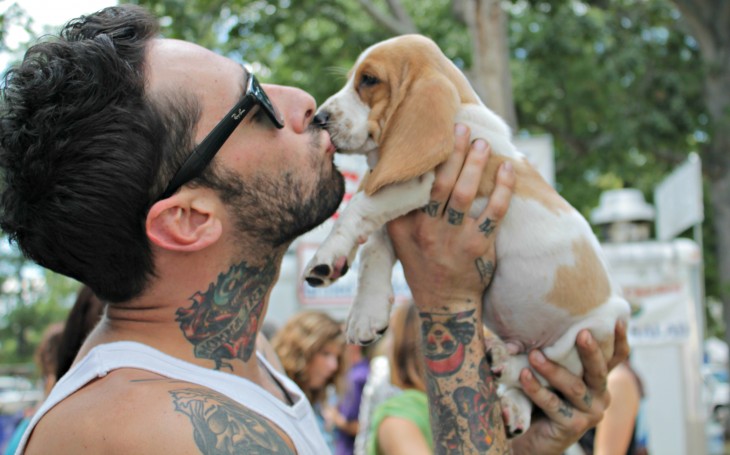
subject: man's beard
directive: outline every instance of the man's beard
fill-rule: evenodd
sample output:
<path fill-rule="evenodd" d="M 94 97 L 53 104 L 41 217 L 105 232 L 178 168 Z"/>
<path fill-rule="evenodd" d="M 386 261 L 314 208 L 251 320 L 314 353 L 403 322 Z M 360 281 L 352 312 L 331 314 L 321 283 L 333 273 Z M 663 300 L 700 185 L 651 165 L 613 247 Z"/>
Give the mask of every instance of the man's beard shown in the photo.
<path fill-rule="evenodd" d="M 319 225 L 333 215 L 343 199 L 345 188 L 343 175 L 332 165 L 326 174 L 321 174 L 314 180 L 306 181 L 310 169 L 300 169 L 296 174 L 291 171 L 284 172 L 278 175 L 257 175 L 244 181 L 237 175 L 219 168 L 214 171 L 215 177 L 209 174 L 202 178 L 204 185 L 215 189 L 230 211 L 237 229 L 241 234 L 255 238 L 273 247 L 278 247 L 289 243 L 299 236 Z"/>
<path fill-rule="evenodd" d="M 256 178 L 253 184 L 245 185 L 246 188 L 231 208 L 236 220 L 236 224 L 240 232 L 255 233 L 260 240 L 276 247 L 286 244 L 324 222 L 335 213 L 344 196 L 344 177 L 332 167 L 331 175 L 319 177 L 309 192 L 298 178 L 290 172 L 285 173 L 276 181 L 263 177 Z"/>

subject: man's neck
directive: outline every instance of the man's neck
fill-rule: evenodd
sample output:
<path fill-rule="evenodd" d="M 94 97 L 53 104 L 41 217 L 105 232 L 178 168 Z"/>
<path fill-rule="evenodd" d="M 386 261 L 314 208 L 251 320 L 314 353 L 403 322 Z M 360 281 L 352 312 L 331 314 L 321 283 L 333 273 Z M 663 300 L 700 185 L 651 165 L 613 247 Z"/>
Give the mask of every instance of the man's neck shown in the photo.
<path fill-rule="evenodd" d="M 206 270 L 214 269 L 210 264 L 200 265 L 196 268 L 180 268 L 184 270 L 195 270 L 193 276 L 175 276 L 174 271 L 167 273 L 168 277 L 163 286 L 154 287 L 137 300 L 131 302 L 110 305 L 106 317 L 85 346 L 88 351 L 94 345 L 113 341 L 126 340 L 142 342 L 177 357 L 206 367 L 239 373 L 254 359 L 256 335 L 265 315 L 269 295 L 278 275 L 282 255 L 275 254 L 256 262 L 244 260 L 227 267 L 219 268 L 219 273 L 203 278 Z M 159 276 L 165 276 L 165 271 L 160 271 Z"/>
<path fill-rule="evenodd" d="M 248 362 L 255 350 L 256 335 L 265 313 L 267 299 L 278 273 L 278 261 L 275 265 L 274 258 L 270 258 L 260 265 L 252 265 L 244 261 L 234 265 L 220 275 L 204 290 L 196 292 L 190 299 L 190 305 L 178 308 L 175 313 L 175 320 L 185 338 L 191 345 L 196 358 L 213 360 L 216 369 L 232 369 L 231 361 L 238 360 Z"/>

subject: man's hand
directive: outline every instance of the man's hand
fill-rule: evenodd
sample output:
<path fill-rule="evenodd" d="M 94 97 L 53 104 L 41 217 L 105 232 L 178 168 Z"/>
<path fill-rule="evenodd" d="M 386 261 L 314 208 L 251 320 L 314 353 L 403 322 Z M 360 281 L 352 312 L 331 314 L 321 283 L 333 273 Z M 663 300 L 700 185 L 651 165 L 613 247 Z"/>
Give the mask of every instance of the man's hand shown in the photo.
<path fill-rule="evenodd" d="M 563 399 L 549 388 L 542 386 L 527 368 L 521 372 L 520 381 L 527 396 L 543 411 L 544 415 L 534 419 L 528 431 L 523 435 L 513 440 L 512 445 L 515 454 L 560 454 L 600 421 L 610 402 L 610 397 L 607 388 L 607 379 L 608 371 L 626 359 L 629 353 L 625 323 L 621 321 L 616 324 L 615 333 L 614 356 L 607 361 L 588 330 L 581 331 L 577 338 L 576 345 L 582 361 L 584 370 L 583 378 L 576 377 L 562 367 L 548 360 L 538 351 L 533 351 L 529 356 L 531 366 L 550 383 L 550 387 L 560 392 Z"/>
<path fill-rule="evenodd" d="M 436 177 L 431 194 L 431 202 L 419 212 L 415 212 L 390 222 L 388 228 L 398 257 L 403 265 L 405 276 L 417 305 L 421 310 L 469 301 L 476 307 L 481 305 L 481 296 L 491 280 L 495 265 L 495 250 L 496 228 L 507 210 L 515 183 L 514 173 L 509 163 L 504 163 L 497 173 L 496 186 L 489 199 L 489 204 L 478 218 L 472 218 L 469 213 L 490 155 L 488 145 L 482 140 L 476 140 L 469 151 L 469 129 L 457 127 L 456 141 L 453 152 L 448 160 L 437 168 Z"/>

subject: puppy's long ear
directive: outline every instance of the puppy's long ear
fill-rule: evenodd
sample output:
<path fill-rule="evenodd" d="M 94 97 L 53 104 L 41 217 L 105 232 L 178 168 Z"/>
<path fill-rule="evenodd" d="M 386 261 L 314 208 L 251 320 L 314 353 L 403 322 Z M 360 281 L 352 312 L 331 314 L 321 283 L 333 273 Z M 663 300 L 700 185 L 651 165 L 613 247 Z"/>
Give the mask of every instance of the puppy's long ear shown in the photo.
<path fill-rule="evenodd" d="M 379 148 L 379 159 L 375 167 L 364 183 L 366 194 L 371 195 L 385 185 L 409 180 L 424 174 L 446 160 L 449 154 L 453 152 L 454 136 L 454 120 L 460 103 L 458 94 L 452 83 L 444 75 L 434 74 L 422 79 L 417 77 L 384 127 Z"/>

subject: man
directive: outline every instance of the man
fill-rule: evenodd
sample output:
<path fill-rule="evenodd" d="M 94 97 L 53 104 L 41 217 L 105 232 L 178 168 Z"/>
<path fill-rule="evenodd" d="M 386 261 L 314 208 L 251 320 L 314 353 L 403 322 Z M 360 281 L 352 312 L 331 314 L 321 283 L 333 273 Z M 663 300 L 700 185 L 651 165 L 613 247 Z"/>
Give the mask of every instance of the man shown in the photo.
<path fill-rule="evenodd" d="M 343 179 L 332 164 L 333 149 L 327 132 L 314 123 L 315 101 L 307 94 L 291 87 L 259 86 L 253 75 L 232 61 L 190 43 L 157 38 L 157 21 L 141 8 L 128 5 L 109 9 L 67 24 L 60 39 L 31 47 L 22 63 L 7 75 L 0 127 L 0 158 L 5 177 L 1 226 L 28 256 L 42 265 L 82 281 L 109 303 L 106 315 L 82 347 L 73 369 L 60 381 L 26 433 L 26 454 L 292 453 L 321 455 L 325 450 L 310 408 L 299 389 L 255 354 L 255 341 L 285 250 L 293 239 L 330 217 L 343 197 Z M 490 278 L 473 264 L 494 262 L 493 238 L 477 228 L 487 220 L 497 224 L 507 207 L 515 176 L 503 168 L 492 201 L 478 221 L 468 217 L 458 226 L 441 217 L 418 212 L 391 224 L 391 232 L 423 319 L 455 314 L 464 322 L 478 324 L 479 299 Z M 616 359 L 605 361 L 586 332 L 579 342 L 587 373 L 580 379 L 546 361 L 533 364 L 566 397 L 564 402 L 523 371 L 525 390 L 548 417 L 514 442 L 515 451 L 526 453 L 558 453 L 598 420 L 609 400 L 605 388 L 606 368 L 626 356 L 625 336 L 619 331 Z M 508 450 L 492 380 L 486 372 L 479 329 L 463 362 L 449 374 L 431 379 L 435 442 L 440 452 L 502 453 Z M 454 145 L 455 155 L 439 170 L 432 197 L 441 214 L 446 208 L 467 213 L 489 153 L 484 142 L 470 148 L 463 133 Z M 464 386 L 479 393 L 482 414 L 478 422 L 463 415 L 448 393 Z"/>

